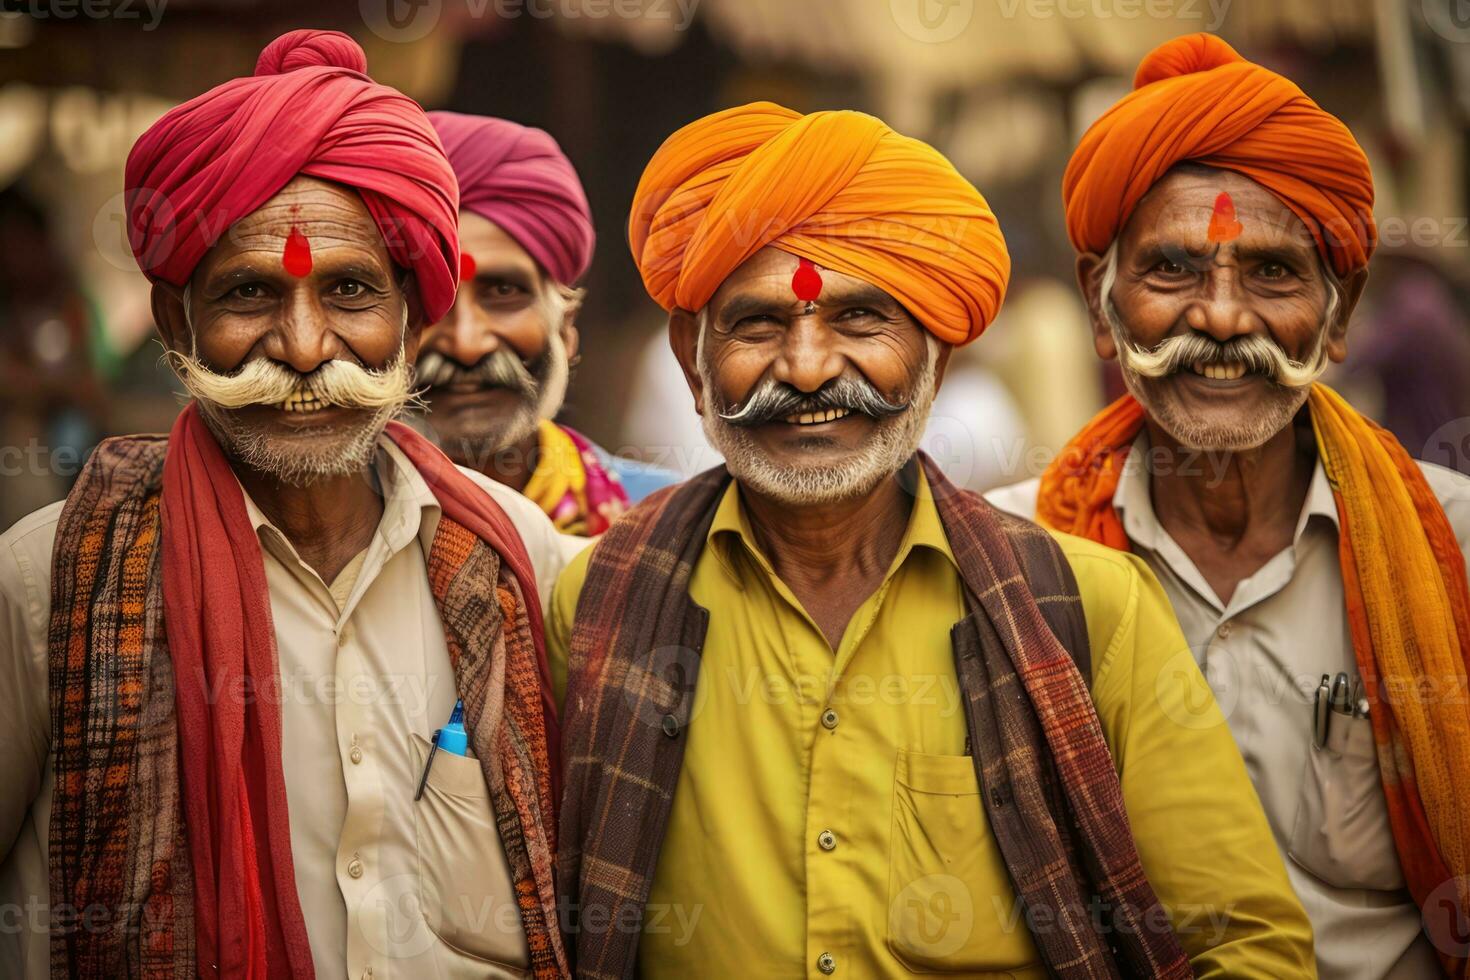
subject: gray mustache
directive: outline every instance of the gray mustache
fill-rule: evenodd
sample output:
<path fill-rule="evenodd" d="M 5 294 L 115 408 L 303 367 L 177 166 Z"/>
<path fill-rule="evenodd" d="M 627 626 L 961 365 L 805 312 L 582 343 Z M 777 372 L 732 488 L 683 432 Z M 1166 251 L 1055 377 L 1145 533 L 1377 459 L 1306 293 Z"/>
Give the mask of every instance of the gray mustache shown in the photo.
<path fill-rule="evenodd" d="M 720 414 L 720 418 L 732 425 L 740 427 L 755 427 L 796 414 L 834 409 L 843 409 L 864 414 L 875 419 L 892 417 L 908 409 L 911 401 L 893 402 L 886 399 L 871 383 L 859 377 L 844 375 L 827 383 L 814 393 L 802 392 L 789 384 L 769 378 L 762 382 L 737 411 Z"/>
<path fill-rule="evenodd" d="M 472 366 L 466 366 L 436 351 L 429 351 L 419 357 L 415 371 L 418 383 L 430 388 L 466 383 L 505 388 L 529 395 L 537 391 L 537 381 L 521 360 L 510 349 L 502 347 L 488 354 Z"/>

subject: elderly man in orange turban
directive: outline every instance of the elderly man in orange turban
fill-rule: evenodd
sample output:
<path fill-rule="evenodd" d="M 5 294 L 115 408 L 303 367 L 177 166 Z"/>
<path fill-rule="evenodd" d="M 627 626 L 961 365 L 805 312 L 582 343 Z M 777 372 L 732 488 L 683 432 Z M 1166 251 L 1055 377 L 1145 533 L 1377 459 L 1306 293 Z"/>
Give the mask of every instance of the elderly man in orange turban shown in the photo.
<path fill-rule="evenodd" d="M 554 900 L 555 713 L 544 655 L 540 597 L 563 565 L 560 537 L 538 508 L 506 487 L 456 467 L 424 438 L 391 418 L 411 396 L 410 368 L 425 321 L 440 318 L 454 301 L 458 255 L 456 179 L 424 111 L 403 94 L 371 80 L 362 48 L 340 32 L 294 30 L 267 46 L 253 75 L 228 81 L 165 114 L 133 146 L 125 174 L 132 251 L 153 283 L 153 310 L 170 362 L 193 397 L 168 436 L 125 436 L 99 445 L 67 500 L 29 516 L 0 538 L 0 847 L 0 901 L 11 914 L 0 943 L 0 976 L 28 977 L 398 978 L 568 976 Z M 462 719 L 458 741 L 429 739 L 449 719 Z"/>
<path fill-rule="evenodd" d="M 1179 725 L 1196 703 L 1215 721 L 1220 715 L 1154 580 L 1140 560 L 1006 516 L 949 482 L 917 444 L 953 348 L 981 335 L 1002 302 L 1010 262 L 995 218 L 981 196 L 937 151 L 858 112 L 801 113 L 756 103 L 701 119 L 675 133 L 653 157 L 635 194 L 629 240 L 649 293 L 669 312 L 672 345 L 724 466 L 652 495 L 571 564 L 558 582 L 547 626 L 553 677 L 565 689 L 567 781 L 560 827 L 559 890 L 572 915 L 569 951 L 579 975 L 662 978 L 940 973 L 1057 976 L 1311 975 L 1310 934 L 1233 741 L 1222 726 Z M 1168 669 L 1184 686 L 1154 683 Z"/>
<path fill-rule="evenodd" d="M 1348 321 L 1364 284 L 1373 243 L 1373 183 L 1366 158 L 1345 126 L 1288 80 L 1246 60 L 1212 35 L 1193 35 L 1167 43 L 1143 60 L 1132 91 L 1087 130 L 1066 172 L 1062 191 L 1099 356 L 1118 359 L 1129 393 L 1086 426 L 1038 480 L 993 493 L 992 501 L 1044 524 L 1134 553 L 1158 575 L 1226 712 L 1314 930 L 1319 975 L 1335 978 L 1466 976 L 1466 894 L 1470 884 L 1470 812 L 1463 785 L 1470 768 L 1470 710 L 1465 699 L 1470 632 L 1465 555 L 1470 545 L 1470 480 L 1413 459 L 1391 436 L 1316 381 L 1328 362 L 1345 358 Z"/>

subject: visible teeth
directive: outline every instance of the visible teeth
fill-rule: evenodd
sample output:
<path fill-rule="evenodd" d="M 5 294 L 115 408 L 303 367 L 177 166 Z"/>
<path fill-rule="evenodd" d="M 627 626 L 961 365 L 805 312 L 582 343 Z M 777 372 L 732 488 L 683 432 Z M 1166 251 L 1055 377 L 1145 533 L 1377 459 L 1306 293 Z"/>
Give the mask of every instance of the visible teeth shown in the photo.
<path fill-rule="evenodd" d="M 825 423 L 846 417 L 852 412 L 848 408 L 833 408 L 815 412 L 808 412 L 786 416 L 783 421 L 788 424 L 797 424 L 804 425 Z"/>
<path fill-rule="evenodd" d="M 312 412 L 327 408 L 327 403 L 316 396 L 312 391 L 297 391 L 288 396 L 285 400 L 277 405 L 279 409 L 288 412 Z"/>
<path fill-rule="evenodd" d="M 1244 376 L 1246 369 L 1244 363 L 1236 362 L 1226 364 L 1195 362 L 1191 367 L 1192 373 L 1216 380 L 1235 380 Z"/>

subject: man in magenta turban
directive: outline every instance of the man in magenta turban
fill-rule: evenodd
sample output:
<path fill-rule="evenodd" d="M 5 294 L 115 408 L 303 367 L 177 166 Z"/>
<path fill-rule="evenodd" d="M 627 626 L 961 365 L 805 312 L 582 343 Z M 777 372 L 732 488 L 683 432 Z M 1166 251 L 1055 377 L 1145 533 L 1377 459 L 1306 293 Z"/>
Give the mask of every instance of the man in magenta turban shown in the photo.
<path fill-rule="evenodd" d="M 168 112 L 136 142 L 126 165 L 127 228 L 137 261 L 153 283 L 152 308 L 169 361 L 192 398 L 168 436 L 125 436 L 99 445 L 68 499 L 29 516 L 0 538 L 0 674 L 10 679 L 0 705 L 0 767 L 10 784 L 0 803 L 0 903 L 50 914 L 0 941 L 0 976 L 410 977 L 460 975 L 567 976 L 551 877 L 559 740 L 548 688 L 539 602 L 561 565 L 565 547 L 546 516 L 517 493 L 455 466 L 423 437 L 392 419 L 409 399 L 421 329 L 454 304 L 459 259 L 456 180 L 426 113 L 403 94 L 371 81 L 361 49 L 343 33 L 299 30 L 267 46 L 252 77 L 233 79 Z"/>
<path fill-rule="evenodd" d="M 426 330 L 417 368 L 430 411 L 425 422 L 450 458 L 524 494 L 539 506 L 563 533 L 599 535 L 630 503 L 677 479 L 673 473 L 606 452 L 573 428 L 553 422 L 563 404 L 580 339 L 575 322 L 585 291 L 576 287 L 590 263 L 595 238 L 587 199 L 573 166 L 549 134 L 505 120 L 446 112 L 428 114 L 442 141 L 460 187 L 460 294 L 448 315 Z"/>

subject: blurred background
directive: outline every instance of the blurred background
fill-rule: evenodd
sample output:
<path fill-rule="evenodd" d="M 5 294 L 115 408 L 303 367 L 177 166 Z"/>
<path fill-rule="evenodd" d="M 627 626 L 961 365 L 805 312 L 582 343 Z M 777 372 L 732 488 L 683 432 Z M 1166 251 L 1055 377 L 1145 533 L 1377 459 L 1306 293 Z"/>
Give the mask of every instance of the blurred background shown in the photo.
<path fill-rule="evenodd" d="M 983 191 L 999 217 L 1015 262 L 1011 290 L 1002 314 L 981 340 L 956 355 L 925 444 L 956 480 L 978 489 L 1037 475 L 1067 438 L 1121 386 L 1096 359 L 1075 287 L 1060 205 L 1060 177 L 1078 135 L 1128 87 L 1139 59 L 1163 39 L 1200 30 L 1218 33 L 1249 58 L 1283 72 L 1351 127 L 1374 164 L 1381 243 L 1349 339 L 1349 363 L 1329 379 L 1417 455 L 1470 473 L 1470 4 L 1467 0 L 339 0 L 2 0 L 0 18 L 0 528 L 66 493 L 88 450 L 105 435 L 167 429 L 182 403 L 154 336 L 146 285 L 124 240 L 122 164 L 135 137 L 170 106 L 252 69 L 260 49 L 282 31 L 303 26 L 343 29 L 364 44 L 371 74 L 431 107 L 507 117 L 552 132 L 578 168 L 593 206 L 599 239 L 580 323 L 583 356 L 562 418 L 611 450 L 690 473 L 712 459 L 664 337 L 664 315 L 645 295 L 625 244 L 627 208 L 644 163 L 673 129 L 716 109 L 765 98 L 803 111 L 856 107 L 938 147 Z"/>

